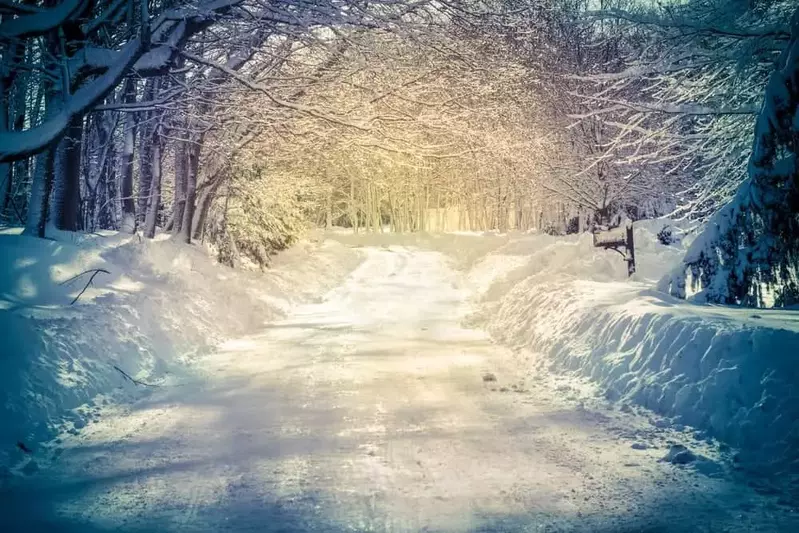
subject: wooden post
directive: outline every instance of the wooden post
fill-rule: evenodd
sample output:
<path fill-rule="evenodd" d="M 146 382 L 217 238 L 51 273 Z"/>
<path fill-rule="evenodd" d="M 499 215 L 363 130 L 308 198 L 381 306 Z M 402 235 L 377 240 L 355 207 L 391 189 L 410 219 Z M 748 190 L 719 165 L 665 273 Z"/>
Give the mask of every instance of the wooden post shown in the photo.
<path fill-rule="evenodd" d="M 623 256 L 628 265 L 628 277 L 636 272 L 633 225 L 631 224 L 626 227 L 626 236 L 615 232 L 607 231 L 600 233 L 593 231 L 592 236 L 593 246 L 616 251 Z"/>
<path fill-rule="evenodd" d="M 627 250 L 628 276 L 632 276 L 636 271 L 635 258 L 635 253 L 633 231 L 633 227 L 632 223 L 627 226 L 626 231 L 627 241 L 626 246 Z"/>

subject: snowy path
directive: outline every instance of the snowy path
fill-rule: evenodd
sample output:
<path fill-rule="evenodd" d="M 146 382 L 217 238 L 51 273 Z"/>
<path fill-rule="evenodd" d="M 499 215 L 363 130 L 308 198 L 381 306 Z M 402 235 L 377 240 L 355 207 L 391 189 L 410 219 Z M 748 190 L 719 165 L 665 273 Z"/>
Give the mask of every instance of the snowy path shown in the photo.
<path fill-rule="evenodd" d="M 460 327 L 470 294 L 441 254 L 401 248 L 368 248 L 366 262 L 320 303 L 300 307 L 287 319 L 270 325 L 261 335 L 232 342 L 199 363 L 204 377 L 187 385 L 162 388 L 130 409 L 107 413 L 65 446 L 52 468 L 34 477 L 6 503 L 17 511 L 16 528 L 77 532 L 302 531 L 589 531 L 593 532 L 674 531 L 799 531 L 775 503 L 725 478 L 717 479 L 656 461 L 665 450 L 633 450 L 628 435 L 638 432 L 641 421 L 631 415 L 580 408 L 557 397 L 566 394 L 525 373 L 509 352 L 491 343 L 482 332 Z M 498 382 L 483 382 L 483 373 L 494 372 Z M 6 508 L 0 520 L 10 519 Z"/>

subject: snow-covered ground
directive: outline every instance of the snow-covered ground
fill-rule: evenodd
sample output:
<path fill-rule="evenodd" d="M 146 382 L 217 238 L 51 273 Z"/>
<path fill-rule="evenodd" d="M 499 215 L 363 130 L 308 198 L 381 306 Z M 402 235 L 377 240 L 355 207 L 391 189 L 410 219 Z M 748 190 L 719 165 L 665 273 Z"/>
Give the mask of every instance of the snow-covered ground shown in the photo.
<path fill-rule="evenodd" d="M 214 349 L 223 340 L 257 331 L 267 322 L 283 315 L 296 304 L 314 298 L 338 284 L 361 261 L 359 252 L 334 242 L 304 242 L 275 258 L 273 267 L 266 274 L 235 271 L 215 264 L 202 247 L 183 246 L 165 238 L 153 241 L 113 233 L 86 235 L 51 232 L 52 241 L 22 236 L 17 229 L 0 232 L 0 333 L 0 486 L 15 472 L 31 473 L 41 464 L 40 454 L 26 455 L 16 443 L 37 451 L 39 443 L 61 432 L 76 432 L 99 417 L 103 406 L 133 399 L 152 387 L 133 384 L 124 374 L 147 384 L 170 385 L 185 380 L 197 357 Z M 91 269 L 104 269 L 74 305 L 69 305 L 87 283 L 92 273 L 80 274 Z"/>
<path fill-rule="evenodd" d="M 366 261 L 322 299 L 290 308 L 285 317 L 272 319 L 259 333 L 226 342 L 220 350 L 195 355 L 195 371 L 181 380 L 166 381 L 133 403 L 113 403 L 98 407 L 99 418 L 74 435 L 66 433 L 54 447 L 33 452 L 51 464 L 36 475 L 17 479 L 0 500 L 0 531 L 134 532 L 157 531 L 502 531 L 679 532 L 683 531 L 770 532 L 799 530 L 799 519 L 777 497 L 758 494 L 741 479 L 715 444 L 691 439 L 681 428 L 651 423 L 649 416 L 605 400 L 584 380 L 551 373 L 530 363 L 538 356 L 497 346 L 484 331 L 462 325 L 498 313 L 491 323 L 516 328 L 506 311 L 538 267 L 529 263 L 531 257 L 568 277 L 571 262 L 558 259 L 560 247 L 581 248 L 582 242 L 539 237 L 491 236 L 482 260 L 461 247 L 486 237 L 423 238 L 425 247 L 438 246 L 447 252 L 385 244 L 361 248 Z M 697 459 L 687 466 L 661 461 L 675 443 L 688 444 Z M 613 282 L 633 300 L 640 299 L 626 282 Z M 605 305 L 605 295 L 584 303 L 586 307 Z M 549 328 L 554 335 L 562 326 L 556 313 Z M 476 316 L 475 296 L 487 296 Z M 608 276 L 619 266 L 607 260 Z M 536 256 L 548 243 L 556 248 Z"/>
<path fill-rule="evenodd" d="M 799 472 L 796 465 L 799 458 L 799 311 L 752 310 L 686 303 L 653 290 L 656 281 L 681 258 L 682 247 L 661 245 L 655 238 L 656 223 L 642 223 L 636 233 L 638 272 L 632 280 L 627 280 L 624 264 L 616 253 L 592 248 L 590 236 L 562 238 L 534 235 L 513 239 L 475 264 L 470 274 L 477 288 L 483 292 L 482 309 L 471 321 L 487 327 L 495 339 L 526 355 L 532 368 L 590 378 L 607 398 L 626 408 L 638 406 L 648 408 L 664 417 L 657 424 L 692 429 L 697 440 L 717 439 L 736 448 L 733 458 L 737 466 L 763 475 L 758 483 L 777 482 L 789 490 Z"/>

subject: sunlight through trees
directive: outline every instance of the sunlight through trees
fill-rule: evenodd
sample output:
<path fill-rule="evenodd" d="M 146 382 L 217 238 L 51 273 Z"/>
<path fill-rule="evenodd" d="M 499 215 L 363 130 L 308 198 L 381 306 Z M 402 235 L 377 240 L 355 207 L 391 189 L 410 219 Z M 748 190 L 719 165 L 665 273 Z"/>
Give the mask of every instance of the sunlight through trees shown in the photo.
<path fill-rule="evenodd" d="M 766 299 L 787 306 L 797 299 L 796 115 L 795 4 L 787 0 L 653 3 L 630 0 L 455 0 L 264 2 L 259 0 L 163 1 L 11 1 L 0 2 L 0 98 L 0 215 L 6 225 L 24 225 L 28 233 L 44 237 L 48 226 L 71 231 L 121 230 L 151 238 L 163 231 L 188 244 L 199 239 L 216 247 L 222 260 L 233 265 L 240 256 L 261 265 L 311 225 L 342 226 L 368 231 L 534 230 L 560 234 L 631 219 L 670 216 L 688 221 L 686 228 L 706 235 L 667 284 L 675 295 L 685 296 L 685 286 L 705 289 L 710 300 L 764 306 Z"/>

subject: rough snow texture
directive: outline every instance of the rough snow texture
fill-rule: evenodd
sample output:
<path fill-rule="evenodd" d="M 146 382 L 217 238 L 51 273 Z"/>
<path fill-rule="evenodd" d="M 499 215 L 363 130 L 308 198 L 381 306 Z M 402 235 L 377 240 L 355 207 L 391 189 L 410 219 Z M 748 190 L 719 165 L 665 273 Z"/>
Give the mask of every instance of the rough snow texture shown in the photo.
<path fill-rule="evenodd" d="M 651 223 L 636 230 L 639 270 L 632 282 L 625 279 L 624 264 L 616 253 L 593 249 L 589 237 L 556 240 L 545 236 L 526 237 L 501 248 L 473 268 L 472 278 L 483 279 L 485 263 L 509 266 L 485 292 L 483 315 L 494 337 L 507 344 L 536 353 L 538 364 L 551 370 L 579 374 L 597 381 L 610 399 L 637 404 L 673 418 L 673 423 L 694 426 L 741 450 L 742 463 L 749 466 L 784 468 L 799 457 L 799 363 L 799 312 L 748 310 L 690 304 L 651 290 L 651 284 L 680 258 L 680 250 L 661 245 L 655 240 L 656 229 Z M 518 266 L 519 254 L 525 254 L 524 266 Z"/>
<path fill-rule="evenodd" d="M 0 448 L 0 471 L 4 471 L 23 457 L 15 445 L 18 440 L 32 447 L 61 430 L 78 430 L 93 418 L 86 406 L 103 393 L 139 394 L 148 387 L 132 385 L 114 366 L 136 379 L 151 384 L 178 383 L 185 379 L 194 356 L 207 352 L 227 338 L 256 331 L 267 321 L 281 316 L 296 303 L 312 300 L 337 284 L 360 260 L 360 253 L 334 242 L 304 242 L 276 257 L 272 269 L 263 274 L 235 271 L 215 264 L 203 249 L 166 240 L 150 241 L 124 235 L 82 236 L 66 233 L 55 234 L 55 240 L 36 239 L 7 231 L 0 235 L 0 325 L 3 341 L 0 347 Z M 72 276 L 93 268 L 103 268 L 111 274 L 98 273 L 93 284 L 74 305 L 68 305 L 88 281 L 89 273 L 60 286 Z"/>
<path fill-rule="evenodd" d="M 183 386 L 163 387 L 136 402 L 99 408 L 100 421 L 34 456 L 42 468 L 38 475 L 22 477 L 0 497 L 0 531 L 78 533 L 343 532 L 438 533 L 510 532 L 671 533 L 772 533 L 799 530 L 799 516 L 741 482 L 727 470 L 727 459 L 710 443 L 691 442 L 687 449 L 672 446 L 673 441 L 689 443 L 691 436 L 671 428 L 651 427 L 647 417 L 614 408 L 598 397 L 584 398 L 582 380 L 536 371 L 509 350 L 492 343 L 485 333 L 459 324 L 470 308 L 470 291 L 448 257 L 433 251 L 389 245 L 362 249 L 367 259 L 339 286 L 320 301 L 295 307 L 286 317 L 268 324 L 257 334 L 226 342 L 219 350 L 201 357 L 197 378 Z M 435 240 L 450 251 L 447 237 Z M 672 462 L 660 461 L 672 449 Z"/>

